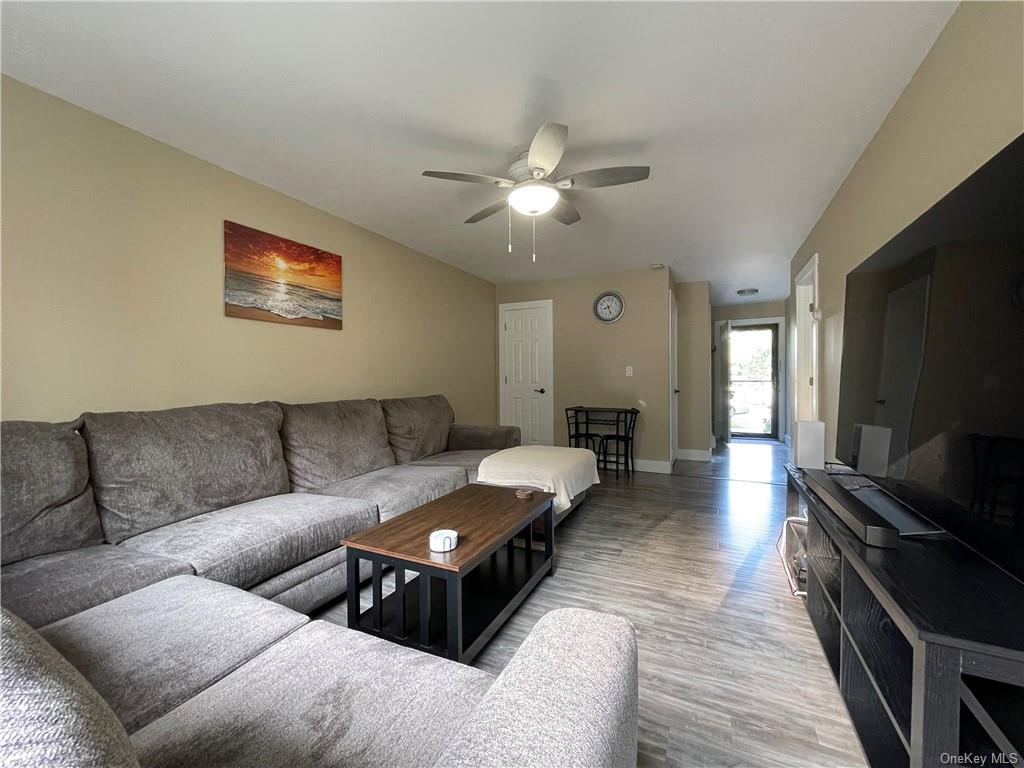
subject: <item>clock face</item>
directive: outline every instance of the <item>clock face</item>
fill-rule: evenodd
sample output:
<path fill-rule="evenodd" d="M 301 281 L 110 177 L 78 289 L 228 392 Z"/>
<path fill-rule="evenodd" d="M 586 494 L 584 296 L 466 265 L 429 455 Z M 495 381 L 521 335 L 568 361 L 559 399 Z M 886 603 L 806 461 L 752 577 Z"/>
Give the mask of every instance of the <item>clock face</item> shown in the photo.
<path fill-rule="evenodd" d="M 622 315 L 624 308 L 624 300 L 618 293 L 611 291 L 606 291 L 597 297 L 594 303 L 594 313 L 597 319 L 605 323 L 611 323 L 616 321 Z"/>

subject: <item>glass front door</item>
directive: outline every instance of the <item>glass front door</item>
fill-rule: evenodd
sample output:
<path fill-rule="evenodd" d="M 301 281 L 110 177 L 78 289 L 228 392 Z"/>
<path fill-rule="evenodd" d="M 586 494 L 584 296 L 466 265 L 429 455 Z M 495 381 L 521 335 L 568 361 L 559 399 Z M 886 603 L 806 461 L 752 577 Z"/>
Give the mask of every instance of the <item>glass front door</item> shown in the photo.
<path fill-rule="evenodd" d="M 733 326 L 729 338 L 729 413 L 731 432 L 734 436 L 778 438 L 778 325 Z"/>

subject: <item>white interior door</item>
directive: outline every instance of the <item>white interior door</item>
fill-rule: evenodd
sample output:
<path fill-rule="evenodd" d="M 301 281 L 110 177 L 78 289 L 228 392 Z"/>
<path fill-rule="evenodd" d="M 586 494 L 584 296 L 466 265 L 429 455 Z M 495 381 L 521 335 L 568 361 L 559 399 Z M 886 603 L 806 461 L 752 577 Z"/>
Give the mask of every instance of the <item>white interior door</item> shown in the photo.
<path fill-rule="evenodd" d="M 890 455 L 896 459 L 890 464 L 889 475 L 900 479 L 906 476 L 908 446 L 913 412 L 924 355 L 928 304 L 929 279 L 926 275 L 888 294 L 883 340 L 882 361 L 875 411 L 875 424 L 890 428 Z"/>
<path fill-rule="evenodd" d="M 669 386 L 670 404 L 669 427 L 670 439 L 670 462 L 675 460 L 677 454 L 679 425 L 678 397 L 679 393 L 678 376 L 678 307 L 673 291 L 669 288 L 669 320 L 670 324 L 669 335 L 670 379 Z"/>
<path fill-rule="evenodd" d="M 523 445 L 553 445 L 553 377 L 552 304 L 550 300 L 499 305 L 499 352 L 501 360 L 500 380 L 501 396 L 500 419 L 502 424 L 520 427 Z"/>

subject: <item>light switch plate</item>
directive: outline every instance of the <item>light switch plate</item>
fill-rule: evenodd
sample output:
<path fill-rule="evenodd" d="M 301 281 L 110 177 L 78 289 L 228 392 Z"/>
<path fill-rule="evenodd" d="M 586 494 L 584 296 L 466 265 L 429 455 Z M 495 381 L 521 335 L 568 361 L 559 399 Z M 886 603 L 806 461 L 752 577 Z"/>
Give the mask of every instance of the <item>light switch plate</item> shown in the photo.
<path fill-rule="evenodd" d="M 633 367 L 631 366 L 626 366 L 625 371 L 626 378 L 627 377 L 632 377 L 633 375 Z"/>

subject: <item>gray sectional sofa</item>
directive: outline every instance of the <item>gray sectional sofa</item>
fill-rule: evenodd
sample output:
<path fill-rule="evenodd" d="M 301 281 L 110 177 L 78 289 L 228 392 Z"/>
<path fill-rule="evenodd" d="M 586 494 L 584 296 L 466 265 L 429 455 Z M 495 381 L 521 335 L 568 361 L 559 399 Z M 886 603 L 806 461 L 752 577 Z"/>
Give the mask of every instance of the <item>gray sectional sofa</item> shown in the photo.
<path fill-rule="evenodd" d="M 308 617 L 309 611 L 347 589 L 342 538 L 474 481 L 482 457 L 519 442 L 518 429 L 456 425 L 447 399 L 432 397 L 293 405 L 280 403 L 224 404 L 148 412 L 90 413 L 68 423 L 5 422 L 0 430 L 0 558 L 0 762 L 5 766 L 176 768 L 279 766 L 369 767 L 632 766 L 636 763 L 637 653 L 633 627 L 624 619 L 583 610 L 554 611 L 543 617 L 499 676 Z"/>
<path fill-rule="evenodd" d="M 346 591 L 345 550 L 337 546 L 340 539 L 450 492 L 475 479 L 476 468 L 485 454 L 520 443 L 517 428 L 456 425 L 451 405 L 442 395 L 388 400 L 360 400 L 298 405 L 279 403 L 221 404 L 145 412 L 89 413 L 67 423 L 5 422 L 1 428 L 0 602 L 31 626 L 42 626 L 175 575 L 197 575 L 238 587 L 305 613 Z"/>
<path fill-rule="evenodd" d="M 230 586 L 192 576 L 179 576 L 143 588 L 35 631 L 4 609 L 0 629 L 0 761 L 6 766 L 103 766 L 109 768 L 274 768 L 292 766 L 419 768 L 495 768 L 507 766 L 633 766 L 636 762 L 637 712 L 637 653 L 633 628 L 625 619 L 578 609 L 553 611 L 540 620 L 499 676 L 317 620 Z"/>

